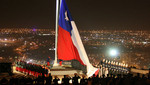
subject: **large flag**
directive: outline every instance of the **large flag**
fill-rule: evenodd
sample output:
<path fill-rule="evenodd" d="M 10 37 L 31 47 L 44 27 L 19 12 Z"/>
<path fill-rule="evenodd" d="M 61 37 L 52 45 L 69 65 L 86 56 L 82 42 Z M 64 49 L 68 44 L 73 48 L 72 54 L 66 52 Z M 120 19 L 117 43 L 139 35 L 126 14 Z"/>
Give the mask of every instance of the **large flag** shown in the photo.
<path fill-rule="evenodd" d="M 93 74 L 97 74 L 99 70 L 91 65 L 88 58 L 83 45 L 78 31 L 74 21 L 73 20 L 71 16 L 66 3 L 65 0 L 62 0 L 61 3 L 59 15 L 59 21 L 58 38 L 58 44 L 57 44 L 58 46 L 57 51 L 58 55 L 58 59 L 67 61 L 68 60 L 75 60 L 79 62 L 80 62 L 80 64 L 86 67 L 87 76 L 92 76 Z"/>

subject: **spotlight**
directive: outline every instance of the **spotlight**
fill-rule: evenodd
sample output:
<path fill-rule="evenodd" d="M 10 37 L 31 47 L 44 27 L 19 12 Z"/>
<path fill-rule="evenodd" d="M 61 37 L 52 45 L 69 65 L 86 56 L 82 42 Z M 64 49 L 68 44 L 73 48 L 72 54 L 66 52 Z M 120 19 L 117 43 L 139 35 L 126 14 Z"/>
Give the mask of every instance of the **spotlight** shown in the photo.
<path fill-rule="evenodd" d="M 110 49 L 109 51 L 109 55 L 112 57 L 117 57 L 119 53 L 118 50 L 114 49 Z"/>

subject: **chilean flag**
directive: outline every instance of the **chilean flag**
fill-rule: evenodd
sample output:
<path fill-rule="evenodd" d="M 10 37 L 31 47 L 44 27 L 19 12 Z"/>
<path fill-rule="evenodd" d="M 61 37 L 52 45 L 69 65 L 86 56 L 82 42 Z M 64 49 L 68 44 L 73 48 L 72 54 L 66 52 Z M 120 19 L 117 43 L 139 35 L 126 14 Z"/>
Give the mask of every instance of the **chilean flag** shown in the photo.
<path fill-rule="evenodd" d="M 58 36 L 58 40 L 57 47 L 58 45 L 57 51 L 58 55 L 58 59 L 67 61 L 68 60 L 75 60 L 79 61 L 82 65 L 86 66 L 87 72 L 87 76 L 89 77 L 93 75 L 94 74 L 96 74 L 97 75 L 99 70 L 98 69 L 93 67 L 90 63 L 86 53 L 83 45 L 78 31 L 74 21 L 73 20 L 71 16 L 66 3 L 65 0 L 62 0 L 61 3 L 59 17 L 59 21 Z"/>

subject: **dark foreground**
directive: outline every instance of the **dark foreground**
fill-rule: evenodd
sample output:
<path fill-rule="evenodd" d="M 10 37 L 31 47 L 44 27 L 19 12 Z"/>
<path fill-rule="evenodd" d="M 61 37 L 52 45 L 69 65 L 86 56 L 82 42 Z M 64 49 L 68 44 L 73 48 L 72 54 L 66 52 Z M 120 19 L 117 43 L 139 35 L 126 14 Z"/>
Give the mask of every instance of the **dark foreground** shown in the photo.
<path fill-rule="evenodd" d="M 150 85 L 150 74 L 147 75 L 149 76 L 142 75 L 141 77 L 140 74 L 138 74 L 135 76 L 131 75 L 133 74 L 122 75 L 118 74 L 119 75 L 108 75 L 108 77 L 105 77 L 103 74 L 102 78 L 97 77 L 99 76 L 93 76 L 95 75 L 91 76 L 93 77 L 85 78 L 84 74 L 83 76 L 79 76 L 76 74 L 75 73 L 74 77 L 70 77 L 66 75 L 64 75 L 64 78 L 60 79 L 56 76 L 51 76 L 51 74 L 48 75 L 50 76 L 43 76 L 35 77 L 28 75 L 15 76 L 15 75 L 10 76 L 9 78 L 5 77 L 4 76 L 3 79 L 1 75 L 0 85 Z M 58 84 L 59 79 L 62 82 Z M 71 80 L 71 84 L 70 82 Z"/>

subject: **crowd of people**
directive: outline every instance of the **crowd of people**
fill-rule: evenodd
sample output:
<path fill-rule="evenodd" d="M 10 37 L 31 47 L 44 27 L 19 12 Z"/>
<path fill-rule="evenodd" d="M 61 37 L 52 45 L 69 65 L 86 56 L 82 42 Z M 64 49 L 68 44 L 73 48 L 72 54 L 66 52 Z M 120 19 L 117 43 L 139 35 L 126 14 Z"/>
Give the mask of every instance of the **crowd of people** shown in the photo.
<path fill-rule="evenodd" d="M 93 75 L 92 77 L 86 78 L 84 75 L 81 77 L 76 74 L 75 73 L 73 77 L 68 77 L 70 76 L 64 75 L 64 76 L 61 80 L 61 83 L 58 83 L 59 80 L 60 82 L 60 79 L 56 76 L 52 77 L 50 73 L 49 76 L 44 77 L 46 76 L 30 77 L 31 76 L 25 77 L 24 76 L 18 77 L 11 77 L 9 80 L 5 78 L 2 78 L 0 81 L 0 85 L 150 85 L 150 74 L 147 75 L 149 76 L 142 75 L 142 77 L 140 77 L 140 74 L 138 74 L 135 76 L 131 75 L 133 74 L 121 75 L 122 74 L 114 75 L 110 74 L 110 75 L 108 74 L 106 78 L 104 74 L 102 77 L 101 77 Z M 72 83 L 69 82 L 72 81 Z"/>
<path fill-rule="evenodd" d="M 24 61 L 18 60 L 20 61 L 16 61 L 16 71 L 18 71 L 26 74 L 31 75 L 38 77 L 40 75 L 45 75 L 45 76 L 49 73 L 49 69 L 45 66 L 35 64 L 31 63 L 28 63 Z"/>
<path fill-rule="evenodd" d="M 125 74 L 129 73 L 130 69 L 129 70 L 128 64 L 118 62 L 110 60 L 102 59 L 102 61 L 95 60 L 97 59 L 93 57 L 89 57 L 89 60 L 93 62 L 90 63 L 95 67 L 100 69 L 99 74 L 100 72 L 100 75 L 106 74 L 104 75 L 107 76 L 107 74 L 116 74 L 114 75 L 119 74 Z"/>
<path fill-rule="evenodd" d="M 113 75 L 121 74 L 125 74 L 129 73 L 130 70 L 127 64 L 125 64 L 121 63 L 108 60 L 102 59 L 104 60 L 100 62 L 99 67 L 100 69 L 99 74 L 101 75 L 105 74 L 103 75 L 107 76 L 107 74 L 115 74 Z"/>

